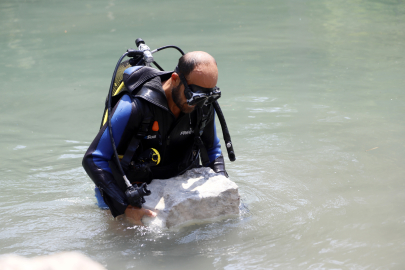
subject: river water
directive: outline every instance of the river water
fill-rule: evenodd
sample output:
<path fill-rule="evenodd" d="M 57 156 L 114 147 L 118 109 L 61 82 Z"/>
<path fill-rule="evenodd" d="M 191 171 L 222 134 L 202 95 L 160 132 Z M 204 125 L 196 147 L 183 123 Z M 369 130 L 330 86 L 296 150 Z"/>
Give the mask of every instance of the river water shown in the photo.
<path fill-rule="evenodd" d="M 405 165 L 405 95 L 405 2 L 398 0 L 327 0 L 245 1 L 239 0 L 209 1 L 145 1 L 111 0 L 86 1 L 0 0 L 0 150 L 0 254 L 13 253 L 29 257 L 63 251 L 80 251 L 110 269 L 342 269 L 402 269 L 405 262 Z M 186 51 L 201 50 L 209 52 L 216 58 L 219 68 L 219 85 L 223 94 L 220 102 L 233 138 L 237 161 L 231 164 L 227 159 L 227 169 L 231 179 L 237 183 L 242 200 L 247 207 L 238 218 L 187 227 L 176 231 L 158 231 L 135 227 L 123 219 L 114 219 L 95 205 L 92 183 L 81 167 L 81 158 L 97 132 L 114 66 L 119 57 L 140 36 L 152 48 L 174 44 Z M 179 56 L 175 50 L 155 54 L 155 59 L 166 69 L 173 69 Z"/>

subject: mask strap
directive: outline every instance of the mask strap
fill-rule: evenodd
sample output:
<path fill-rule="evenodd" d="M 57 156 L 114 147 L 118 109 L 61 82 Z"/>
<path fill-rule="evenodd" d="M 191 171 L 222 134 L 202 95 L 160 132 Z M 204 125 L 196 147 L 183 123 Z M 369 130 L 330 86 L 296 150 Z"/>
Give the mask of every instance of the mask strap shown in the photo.
<path fill-rule="evenodd" d="M 178 66 L 176 66 L 175 71 L 179 76 L 181 81 L 185 88 L 184 91 L 184 93 L 188 101 L 193 95 L 191 89 L 189 87 L 185 77 L 183 76 L 185 75 L 179 74 L 179 71 Z"/>

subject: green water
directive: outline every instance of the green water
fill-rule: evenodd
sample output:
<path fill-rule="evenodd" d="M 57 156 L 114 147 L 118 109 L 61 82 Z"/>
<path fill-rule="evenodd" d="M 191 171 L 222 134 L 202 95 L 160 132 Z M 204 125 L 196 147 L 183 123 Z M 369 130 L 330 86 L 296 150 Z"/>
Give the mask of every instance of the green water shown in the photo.
<path fill-rule="evenodd" d="M 39 1 L 0 0 L 0 152 L 0 254 L 13 253 L 29 257 L 63 251 L 78 250 L 111 269 L 149 268 L 181 269 L 402 269 L 404 264 L 405 240 L 405 166 L 405 105 L 405 2 L 396 0 L 354 1 L 313 0 L 259 1 Z M 97 132 L 112 73 L 117 60 L 129 47 L 135 48 L 134 39 L 142 37 L 152 49 L 168 44 L 179 45 L 184 51 L 204 50 L 216 57 L 219 69 L 219 86 L 223 94 L 220 102 L 230 128 L 237 157 L 236 163 L 227 162 L 228 173 L 238 185 L 241 196 L 248 209 L 239 218 L 185 228 L 177 232 L 157 231 L 134 227 L 124 220 L 115 220 L 95 206 L 92 183 L 81 167 L 81 158 Z M 173 69 L 179 56 L 178 52 L 167 50 L 153 56 L 166 69 Z"/>

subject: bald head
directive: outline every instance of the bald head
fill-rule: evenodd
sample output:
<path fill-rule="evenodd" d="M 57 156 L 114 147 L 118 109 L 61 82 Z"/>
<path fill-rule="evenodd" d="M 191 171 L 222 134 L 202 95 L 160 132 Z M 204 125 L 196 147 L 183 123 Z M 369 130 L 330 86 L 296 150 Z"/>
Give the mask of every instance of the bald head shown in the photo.
<path fill-rule="evenodd" d="M 217 67 L 217 64 L 214 58 L 209 54 L 205 52 L 201 51 L 193 51 L 195 52 L 190 52 L 184 55 L 180 58 L 178 63 L 179 73 L 183 75 L 184 75 L 184 77 L 188 78 L 189 74 L 197 67 L 202 65 L 208 67 L 213 66 Z"/>
<path fill-rule="evenodd" d="M 178 68 L 179 74 L 184 75 L 184 76 L 190 84 L 196 84 L 203 87 L 210 88 L 214 87 L 216 85 L 218 77 L 218 71 L 217 64 L 214 58 L 209 54 L 205 52 L 201 51 L 193 51 L 195 52 L 190 52 L 184 55 L 179 59 Z"/>

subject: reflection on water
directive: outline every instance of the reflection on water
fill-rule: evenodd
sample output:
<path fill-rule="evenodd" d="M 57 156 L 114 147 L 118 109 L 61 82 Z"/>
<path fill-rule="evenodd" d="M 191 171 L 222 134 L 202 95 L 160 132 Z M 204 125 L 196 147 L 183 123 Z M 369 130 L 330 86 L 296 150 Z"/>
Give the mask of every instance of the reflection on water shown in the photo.
<path fill-rule="evenodd" d="M 405 4 L 400 1 L 279 1 L 166 2 L 90 1 L 19 2 L 6 0 L 0 3 L 0 83 L 2 91 L 0 106 L 1 141 L 0 252 L 32 256 L 77 249 L 112 269 L 128 269 L 138 267 L 177 269 L 378 269 L 400 269 L 404 262 L 404 172 L 404 80 Z M 223 95 L 220 102 L 230 129 L 237 157 L 236 163 L 226 162 L 232 180 L 238 184 L 243 201 L 247 206 L 240 217 L 213 223 L 196 225 L 172 231 L 135 227 L 122 218 L 115 219 L 95 205 L 93 185 L 81 167 L 81 158 L 97 132 L 112 71 L 118 58 L 140 36 L 153 48 L 174 43 L 186 51 L 203 50 L 210 52 L 217 60 L 220 74 L 219 82 Z M 179 54 L 175 52 L 165 51 L 154 56 L 165 69 L 173 69 Z"/>

